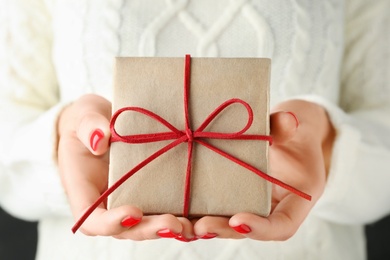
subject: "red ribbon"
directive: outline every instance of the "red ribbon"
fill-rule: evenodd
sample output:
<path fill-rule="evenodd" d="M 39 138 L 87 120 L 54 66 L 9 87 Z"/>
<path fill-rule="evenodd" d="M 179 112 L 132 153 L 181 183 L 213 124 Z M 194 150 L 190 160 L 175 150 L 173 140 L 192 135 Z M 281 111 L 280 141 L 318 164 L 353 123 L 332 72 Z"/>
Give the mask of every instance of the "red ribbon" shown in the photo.
<path fill-rule="evenodd" d="M 204 139 L 208 138 L 217 139 L 252 140 L 256 140 L 272 142 L 272 137 L 263 135 L 253 135 L 245 134 L 252 124 L 253 120 L 253 112 L 249 104 L 242 100 L 235 98 L 227 100 L 215 109 L 195 131 L 191 131 L 188 107 L 189 107 L 189 96 L 191 67 L 191 60 L 190 55 L 186 55 L 185 60 L 184 95 L 185 131 L 179 130 L 158 115 L 146 109 L 138 107 L 125 107 L 116 111 L 112 117 L 110 124 L 111 134 L 111 142 L 123 142 L 133 144 L 155 142 L 167 140 L 175 140 L 152 154 L 124 175 L 101 195 L 87 210 L 75 224 L 71 230 L 75 233 L 92 212 L 114 191 L 128 179 L 149 163 L 163 154 L 182 143 L 187 142 L 188 146 L 188 155 L 184 194 L 183 216 L 188 217 L 190 197 L 191 163 L 192 159 L 193 143 L 195 142 L 206 147 L 211 150 L 251 171 L 266 180 L 284 188 L 308 200 L 311 200 L 311 196 L 299 190 L 272 177 L 249 164 L 248 164 L 229 154 L 208 143 Z M 115 123 L 120 114 L 127 111 L 131 111 L 143 114 L 157 121 L 169 129 L 171 131 L 148 134 L 143 134 L 122 136 L 117 133 L 115 129 Z M 241 104 L 246 108 L 248 115 L 248 120 L 246 125 L 242 130 L 232 133 L 208 132 L 203 131 L 217 115 L 221 113 L 226 108 L 233 104 Z"/>

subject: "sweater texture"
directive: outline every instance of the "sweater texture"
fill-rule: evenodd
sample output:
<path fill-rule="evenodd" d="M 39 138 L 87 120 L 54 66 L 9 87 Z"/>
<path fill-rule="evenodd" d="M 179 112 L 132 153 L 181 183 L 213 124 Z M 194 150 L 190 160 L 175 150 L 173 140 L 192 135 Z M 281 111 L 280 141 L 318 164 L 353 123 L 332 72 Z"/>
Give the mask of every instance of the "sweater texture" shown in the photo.
<path fill-rule="evenodd" d="M 365 249 L 363 225 L 381 218 L 390 212 L 389 168 L 390 154 L 390 119 L 390 54 L 390 0 L 365 1 L 277 0 L 164 0 L 105 0 L 1 0 L 0 8 L 0 205 L 16 217 L 39 221 L 39 245 L 37 259 L 292 259 L 365 259 Z M 326 107 L 337 134 L 331 159 L 331 167 L 325 192 L 296 234 L 286 242 L 260 242 L 247 239 L 237 240 L 216 239 L 189 243 L 163 239 L 143 242 L 121 241 L 104 237 L 87 237 L 78 232 L 75 236 L 70 231 L 73 221 L 53 156 L 56 139 L 56 124 L 58 115 L 66 104 L 87 93 L 95 93 L 111 99 L 113 66 L 115 56 L 147 56 L 182 57 L 189 52 L 194 57 L 266 57 L 272 59 L 271 85 L 271 106 L 288 99 L 304 99 Z"/>

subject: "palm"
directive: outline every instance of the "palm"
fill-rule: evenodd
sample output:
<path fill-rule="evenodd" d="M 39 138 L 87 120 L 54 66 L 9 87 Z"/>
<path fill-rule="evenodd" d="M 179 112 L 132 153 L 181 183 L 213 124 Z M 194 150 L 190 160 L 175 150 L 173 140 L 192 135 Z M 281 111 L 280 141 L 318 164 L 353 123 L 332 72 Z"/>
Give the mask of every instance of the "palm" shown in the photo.
<path fill-rule="evenodd" d="M 270 150 L 270 164 L 272 176 L 302 191 L 311 195 L 314 201 L 316 201 L 323 191 L 325 184 L 325 170 L 322 155 L 321 147 L 312 148 L 313 147 L 303 143 L 298 143 L 293 141 L 279 145 L 275 144 Z M 296 196 L 280 186 L 273 185 L 272 190 L 272 205 L 271 212 L 273 212 L 278 206 L 280 202 L 285 200 L 288 196 Z"/>

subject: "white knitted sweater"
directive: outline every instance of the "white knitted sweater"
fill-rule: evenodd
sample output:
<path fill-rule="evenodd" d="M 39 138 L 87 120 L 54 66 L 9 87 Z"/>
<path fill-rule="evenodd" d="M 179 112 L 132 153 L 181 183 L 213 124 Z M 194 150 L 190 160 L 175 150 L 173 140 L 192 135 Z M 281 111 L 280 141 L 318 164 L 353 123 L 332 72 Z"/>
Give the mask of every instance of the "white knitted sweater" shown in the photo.
<path fill-rule="evenodd" d="M 22 218 L 40 220 L 38 259 L 134 259 L 234 259 L 364 259 L 365 255 L 362 225 L 379 218 L 390 212 L 389 166 L 390 156 L 389 120 L 390 104 L 390 33 L 390 0 L 353 1 L 349 3 L 339 0 L 271 0 L 164 0 L 94 0 L 0 0 L 0 205 L 13 214 Z M 81 234 L 71 235 L 70 228 L 73 222 L 52 156 L 57 114 L 65 104 L 88 92 L 92 92 L 111 98 L 112 62 L 114 56 L 183 56 L 187 53 L 197 56 L 243 57 L 248 56 L 272 58 L 271 105 L 292 97 L 304 99 L 326 106 L 337 132 L 327 186 L 324 194 L 296 235 L 286 242 L 262 242 L 246 240 L 220 240 L 198 241 L 187 244 L 165 239 L 141 242 L 119 241 L 111 238 L 87 237 Z"/>

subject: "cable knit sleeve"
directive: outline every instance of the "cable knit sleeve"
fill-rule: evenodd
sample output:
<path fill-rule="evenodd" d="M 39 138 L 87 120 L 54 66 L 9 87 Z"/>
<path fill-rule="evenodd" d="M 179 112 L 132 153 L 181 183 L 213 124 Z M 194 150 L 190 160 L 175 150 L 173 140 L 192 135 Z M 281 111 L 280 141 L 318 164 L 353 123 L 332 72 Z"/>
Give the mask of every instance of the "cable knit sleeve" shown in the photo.
<path fill-rule="evenodd" d="M 390 19 L 388 15 L 390 8 L 390 1 L 386 0 L 370 1 L 360 1 L 349 1 L 346 7 L 345 51 L 341 77 L 342 82 L 341 103 L 341 109 L 324 100 L 314 97 L 306 98 L 326 107 L 337 132 L 332 158 L 332 163 L 327 186 L 323 195 L 314 209 L 313 213 L 329 220 L 348 224 L 372 222 L 390 213 L 390 190 L 388 186 L 390 182 L 390 116 Z"/>
<path fill-rule="evenodd" d="M 67 204 L 53 158 L 56 119 L 63 106 L 59 101 L 59 96 L 54 69 L 51 60 L 51 38 L 50 15 L 44 1 L 12 0 L 5 0 L 0 3 L 0 106 L 0 205 L 15 216 L 26 219 L 35 220 L 49 214 L 67 214 Z"/>

